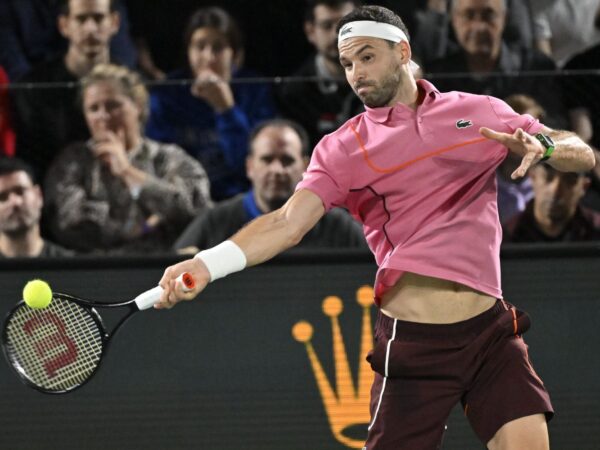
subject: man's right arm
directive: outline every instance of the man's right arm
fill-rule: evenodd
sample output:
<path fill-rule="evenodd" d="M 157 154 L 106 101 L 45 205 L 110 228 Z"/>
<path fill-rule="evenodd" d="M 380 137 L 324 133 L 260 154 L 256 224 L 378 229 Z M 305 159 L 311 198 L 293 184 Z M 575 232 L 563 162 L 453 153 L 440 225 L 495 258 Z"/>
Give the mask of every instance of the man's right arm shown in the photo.
<path fill-rule="evenodd" d="M 246 267 L 256 265 L 268 260 L 287 249 L 292 247 L 299 243 L 302 238 L 319 220 L 325 212 L 325 208 L 320 197 L 308 190 L 304 189 L 295 193 L 282 208 L 259 217 L 237 232 L 230 240 L 244 254 Z M 207 285 L 212 280 L 209 269 L 202 259 L 195 257 L 165 269 L 164 275 L 158 284 L 165 289 L 160 301 L 154 306 L 158 309 L 169 308 L 182 300 L 190 300 L 197 296 Z M 183 272 L 188 272 L 193 276 L 196 282 L 196 287 L 190 292 L 185 293 L 175 282 L 176 278 Z M 223 252 L 223 257 L 213 254 L 219 265 L 228 265 L 227 254 Z M 218 249 L 218 246 L 208 252 Z M 225 267 L 224 271 L 229 272 Z"/>

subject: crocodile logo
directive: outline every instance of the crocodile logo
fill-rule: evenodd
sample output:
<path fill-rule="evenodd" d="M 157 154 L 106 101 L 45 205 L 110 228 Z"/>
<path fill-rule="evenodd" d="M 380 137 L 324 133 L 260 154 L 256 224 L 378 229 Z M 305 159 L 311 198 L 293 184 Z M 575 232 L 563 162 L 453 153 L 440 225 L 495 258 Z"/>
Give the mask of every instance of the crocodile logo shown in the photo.
<path fill-rule="evenodd" d="M 463 119 L 461 119 L 456 122 L 456 127 L 459 129 L 470 127 L 473 125 L 472 121 Z"/>
<path fill-rule="evenodd" d="M 351 32 L 352 31 L 352 27 L 350 26 L 351 27 L 347 27 L 343 29 L 342 30 L 340 34 L 340 36 L 343 36 Z"/>

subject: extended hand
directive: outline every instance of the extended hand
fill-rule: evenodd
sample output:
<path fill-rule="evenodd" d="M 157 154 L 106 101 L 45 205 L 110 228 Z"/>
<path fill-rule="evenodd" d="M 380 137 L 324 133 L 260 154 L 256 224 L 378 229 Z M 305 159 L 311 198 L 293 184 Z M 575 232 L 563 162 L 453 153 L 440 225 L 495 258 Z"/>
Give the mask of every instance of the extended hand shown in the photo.
<path fill-rule="evenodd" d="M 165 271 L 159 283 L 164 290 L 159 302 L 153 306 L 157 309 L 170 309 L 178 303 L 184 300 L 189 301 L 196 297 L 199 293 L 203 291 L 210 281 L 210 275 L 203 262 L 195 258 L 192 258 L 169 267 Z M 195 286 L 193 290 L 186 292 L 175 281 L 178 276 L 186 271 L 194 278 Z"/>
<path fill-rule="evenodd" d="M 483 126 L 479 131 L 485 137 L 496 141 L 502 144 L 514 153 L 522 157 L 521 164 L 511 175 L 512 179 L 523 177 L 529 168 L 540 160 L 543 156 L 546 150 L 538 139 L 519 128 L 512 134 L 494 131 Z"/>

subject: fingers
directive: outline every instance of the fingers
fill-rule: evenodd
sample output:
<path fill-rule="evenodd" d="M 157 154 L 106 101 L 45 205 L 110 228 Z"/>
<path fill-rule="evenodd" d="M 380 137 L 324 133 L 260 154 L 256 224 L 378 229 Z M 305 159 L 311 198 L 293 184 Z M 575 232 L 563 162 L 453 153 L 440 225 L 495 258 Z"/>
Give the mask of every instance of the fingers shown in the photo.
<path fill-rule="evenodd" d="M 513 137 L 509 134 L 495 131 L 486 127 L 480 127 L 479 131 L 481 135 L 489 139 L 495 140 L 501 143 L 506 144 Z"/>
<path fill-rule="evenodd" d="M 162 294 L 159 300 L 155 305 L 155 309 L 170 309 L 178 303 L 184 300 L 189 301 L 196 297 L 204 288 L 208 283 L 209 279 L 209 274 L 198 270 L 199 266 L 198 259 L 192 259 L 179 263 L 166 269 L 159 283 L 163 290 Z M 188 272 L 193 277 L 195 284 L 194 289 L 188 291 L 184 289 L 184 284 L 176 279 L 184 272 Z"/>
<path fill-rule="evenodd" d="M 539 156 L 534 152 L 528 152 L 523 158 L 519 167 L 511 174 L 511 179 L 515 179 L 523 177 L 527 172 L 529 168 L 539 160 Z"/>

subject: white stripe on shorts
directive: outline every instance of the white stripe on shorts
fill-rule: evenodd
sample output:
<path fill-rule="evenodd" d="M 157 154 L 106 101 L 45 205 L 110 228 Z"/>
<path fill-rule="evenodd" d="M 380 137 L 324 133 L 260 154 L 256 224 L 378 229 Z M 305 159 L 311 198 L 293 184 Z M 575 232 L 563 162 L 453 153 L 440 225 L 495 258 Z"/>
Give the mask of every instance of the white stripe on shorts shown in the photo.
<path fill-rule="evenodd" d="M 390 349 L 392 341 L 394 340 L 396 335 L 396 331 L 397 319 L 394 319 L 393 330 L 391 339 L 387 343 L 385 363 L 385 375 L 383 381 L 379 399 L 372 421 L 368 428 L 369 431 L 373 426 L 377 418 L 379 410 L 381 405 L 384 392 L 388 376 L 389 376 L 389 365 Z"/>

